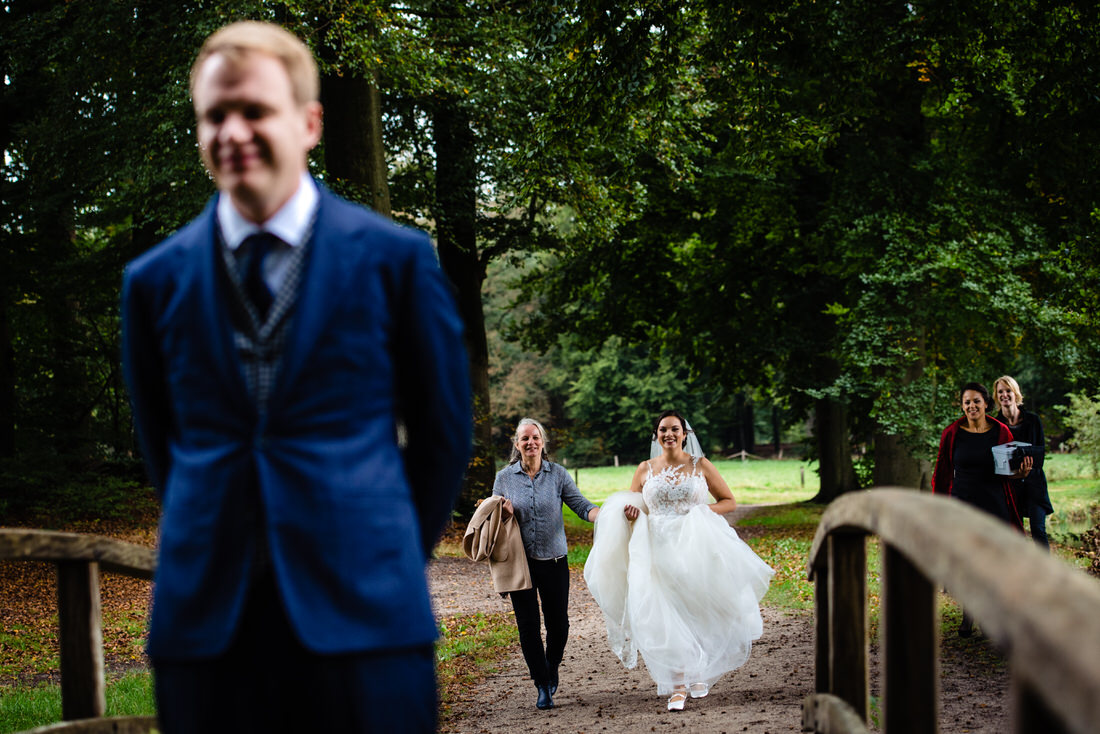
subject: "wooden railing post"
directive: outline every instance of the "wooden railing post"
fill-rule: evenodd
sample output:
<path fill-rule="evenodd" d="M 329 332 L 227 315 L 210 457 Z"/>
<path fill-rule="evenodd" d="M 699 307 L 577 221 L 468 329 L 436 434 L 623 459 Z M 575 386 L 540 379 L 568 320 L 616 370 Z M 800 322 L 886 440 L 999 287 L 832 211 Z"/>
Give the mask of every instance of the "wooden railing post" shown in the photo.
<path fill-rule="evenodd" d="M 1050 708 L 1026 681 L 1025 675 L 1017 670 L 1013 670 L 1011 690 L 1013 730 L 1016 734 L 1067 734 L 1069 731 L 1061 720 Z"/>
<path fill-rule="evenodd" d="M 939 679 L 938 660 L 939 656 L 938 613 L 934 586 L 907 558 L 890 545 L 884 544 L 882 570 L 884 642 L 882 646 L 884 661 L 883 701 L 885 726 L 884 730 L 890 734 L 934 734 L 938 731 Z"/>
<path fill-rule="evenodd" d="M 815 586 L 815 692 L 824 694 L 832 691 L 832 683 L 830 675 L 830 608 L 829 579 L 831 574 L 827 562 L 820 562 L 816 567 L 814 572 Z"/>
<path fill-rule="evenodd" d="M 105 710 L 104 658 L 103 654 L 98 563 L 90 561 L 57 561 L 57 567 L 62 711 L 63 720 L 103 717 Z"/>
<path fill-rule="evenodd" d="M 831 693 L 848 703 L 865 723 L 869 719 L 869 675 L 868 658 L 866 536 L 861 532 L 839 532 L 830 536 L 828 549 L 829 555 L 829 675 Z"/>

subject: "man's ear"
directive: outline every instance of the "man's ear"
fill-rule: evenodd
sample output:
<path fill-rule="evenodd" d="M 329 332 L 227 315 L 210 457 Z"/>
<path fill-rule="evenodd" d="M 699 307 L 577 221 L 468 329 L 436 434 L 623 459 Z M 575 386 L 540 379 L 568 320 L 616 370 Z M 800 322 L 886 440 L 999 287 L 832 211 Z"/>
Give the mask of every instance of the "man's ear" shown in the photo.
<path fill-rule="evenodd" d="M 323 109 L 320 101 L 311 101 L 305 105 L 304 112 L 306 116 L 306 127 L 308 135 L 309 149 L 312 150 L 320 142 L 323 132 Z"/>

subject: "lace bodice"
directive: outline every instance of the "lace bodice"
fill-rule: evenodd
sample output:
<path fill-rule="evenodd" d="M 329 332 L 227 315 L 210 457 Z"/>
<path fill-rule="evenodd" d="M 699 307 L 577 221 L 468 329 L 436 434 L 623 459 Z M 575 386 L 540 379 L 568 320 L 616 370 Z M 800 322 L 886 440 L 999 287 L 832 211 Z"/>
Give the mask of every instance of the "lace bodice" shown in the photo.
<path fill-rule="evenodd" d="M 642 488 L 643 498 L 651 515 L 684 515 L 695 505 L 707 503 L 707 484 L 705 478 L 697 470 L 697 457 L 692 463 L 666 468 L 656 473 L 653 472 L 652 464 L 649 464 L 649 474 Z"/>

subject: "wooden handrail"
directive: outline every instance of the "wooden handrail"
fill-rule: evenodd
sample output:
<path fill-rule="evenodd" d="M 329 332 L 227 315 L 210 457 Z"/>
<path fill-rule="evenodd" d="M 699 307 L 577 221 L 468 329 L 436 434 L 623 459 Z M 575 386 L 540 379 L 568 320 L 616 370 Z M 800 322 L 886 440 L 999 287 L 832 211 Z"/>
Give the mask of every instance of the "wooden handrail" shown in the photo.
<path fill-rule="evenodd" d="M 69 721 L 40 727 L 22 732 L 19 734 L 148 734 L 158 731 L 156 717 L 115 717 L 113 718 L 98 718 Z"/>
<path fill-rule="evenodd" d="M 1017 732 L 1094 732 L 1100 709 L 1100 583 L 1054 558 L 1001 521 L 960 501 L 905 489 L 882 488 L 842 495 L 825 511 L 812 544 L 808 566 L 817 588 L 817 691 L 839 695 L 865 722 L 867 716 L 866 589 L 851 576 L 866 577 L 865 538 L 871 533 L 883 541 L 884 728 L 887 733 L 938 731 L 938 613 L 935 592 L 942 585 L 980 624 L 984 633 L 1010 656 L 1013 681 L 1013 714 Z"/>
<path fill-rule="evenodd" d="M 18 528 L 0 528 L 0 560 L 53 562 L 57 570 L 62 712 L 65 721 L 101 717 L 105 714 L 105 684 L 99 576 L 100 569 L 144 579 L 151 579 L 156 565 L 156 555 L 153 549 L 99 536 Z"/>
<path fill-rule="evenodd" d="M 77 561 L 93 561 L 98 563 L 103 570 L 148 580 L 152 578 L 156 563 L 156 555 L 153 549 L 106 537 L 74 533 L 18 528 L 0 528 L 0 560 L 32 560 L 56 562 Z"/>

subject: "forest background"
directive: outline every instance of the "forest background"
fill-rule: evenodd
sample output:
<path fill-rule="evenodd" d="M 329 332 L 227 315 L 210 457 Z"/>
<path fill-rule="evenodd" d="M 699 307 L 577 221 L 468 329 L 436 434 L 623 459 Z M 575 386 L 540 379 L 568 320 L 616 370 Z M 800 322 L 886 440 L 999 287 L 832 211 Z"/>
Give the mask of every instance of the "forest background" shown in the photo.
<path fill-rule="evenodd" d="M 460 511 L 488 492 L 517 418 L 531 414 L 549 424 L 558 457 L 574 467 L 637 460 L 647 450 L 651 416 L 666 406 L 684 410 L 710 450 L 724 454 L 801 444 L 820 472 L 821 500 L 873 483 L 925 486 L 940 429 L 957 413 L 957 386 L 1014 373 L 1056 448 L 1097 413 L 1100 372 L 1100 21 L 1096 3 L 1044 0 L 785 2 L 688 0 L 680 2 L 238 1 L 3 0 L 0 219 L 0 518 L 17 517 L 64 490 L 67 501 L 107 485 L 143 485 L 119 363 L 118 289 L 123 265 L 199 213 L 214 188 L 198 162 L 187 73 L 202 38 L 231 19 L 258 18 L 278 21 L 309 42 L 321 64 L 325 132 L 311 169 L 329 188 L 433 234 L 467 326 L 478 436 Z M 1076 419 L 1055 409 L 1074 400 Z"/>

